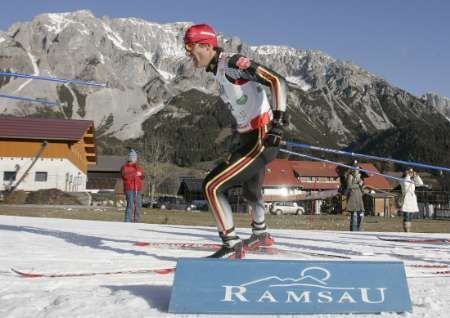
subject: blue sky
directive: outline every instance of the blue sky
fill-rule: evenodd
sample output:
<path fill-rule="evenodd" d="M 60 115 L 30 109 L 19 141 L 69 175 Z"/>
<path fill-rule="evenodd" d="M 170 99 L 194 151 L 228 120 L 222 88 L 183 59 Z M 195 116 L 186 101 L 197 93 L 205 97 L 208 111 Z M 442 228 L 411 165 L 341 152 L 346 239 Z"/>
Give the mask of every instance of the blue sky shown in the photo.
<path fill-rule="evenodd" d="M 96 16 L 123 17 L 138 17 L 154 22 L 166 23 L 182 21 L 205 22 L 214 26 L 216 30 L 228 36 L 237 36 L 250 45 L 270 44 L 283 45 L 299 48 L 320 50 L 336 58 L 348 60 L 363 67 L 373 74 L 381 76 L 394 85 L 402 88 L 416 95 L 431 91 L 450 97 L 450 1 L 438 0 L 374 0 L 370 1 L 344 0 L 286 0 L 282 1 L 250 0 L 205 1 L 201 0 L 130 0 L 126 1 L 82 0 L 20 0 L 2 1 L 0 5 L 0 30 L 6 30 L 14 22 L 31 20 L 34 16 L 42 13 L 71 11 L 81 9 L 90 9 Z"/>

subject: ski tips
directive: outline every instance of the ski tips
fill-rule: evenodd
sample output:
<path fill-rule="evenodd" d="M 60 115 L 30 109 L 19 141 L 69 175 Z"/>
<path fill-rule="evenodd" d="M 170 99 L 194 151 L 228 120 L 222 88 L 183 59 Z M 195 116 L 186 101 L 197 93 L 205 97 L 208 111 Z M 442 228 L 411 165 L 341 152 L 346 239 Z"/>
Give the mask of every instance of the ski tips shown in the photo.
<path fill-rule="evenodd" d="M 19 271 L 13 268 L 11 268 L 11 271 L 21 276 L 21 277 L 32 278 L 39 278 L 44 276 L 42 274 L 28 273 Z"/>
<path fill-rule="evenodd" d="M 135 246 L 144 247 L 142 246 L 147 246 L 151 245 L 147 242 L 138 242 L 134 243 Z"/>

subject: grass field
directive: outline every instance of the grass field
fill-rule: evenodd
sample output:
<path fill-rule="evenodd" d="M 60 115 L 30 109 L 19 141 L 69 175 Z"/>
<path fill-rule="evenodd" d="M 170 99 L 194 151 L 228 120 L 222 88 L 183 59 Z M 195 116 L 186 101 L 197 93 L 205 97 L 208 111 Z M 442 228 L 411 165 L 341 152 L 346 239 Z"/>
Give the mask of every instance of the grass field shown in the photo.
<path fill-rule="evenodd" d="M 22 205 L 18 206 L 8 205 L 0 205 L 0 215 L 7 215 L 37 217 L 59 218 L 91 220 L 123 222 L 124 214 L 123 209 L 113 208 L 71 207 L 59 207 L 39 206 L 35 205 L 31 206 Z M 312 230 L 324 230 L 347 231 L 349 227 L 349 218 L 345 215 L 304 215 L 300 216 L 292 215 L 277 216 L 271 215 L 267 215 L 267 222 L 270 228 Z M 215 222 L 210 212 L 196 212 L 174 211 L 151 209 L 142 209 L 141 223 L 185 225 L 215 226 Z M 380 217 L 366 216 L 363 223 L 362 230 L 366 231 L 389 232 L 402 232 L 402 221 L 400 217 L 389 218 L 387 219 Z M 420 220 L 413 220 L 412 232 L 435 233 L 450 233 L 450 220 L 442 220 L 422 219 Z M 248 214 L 235 214 L 234 218 L 237 227 L 248 227 L 250 223 L 250 219 Z"/>

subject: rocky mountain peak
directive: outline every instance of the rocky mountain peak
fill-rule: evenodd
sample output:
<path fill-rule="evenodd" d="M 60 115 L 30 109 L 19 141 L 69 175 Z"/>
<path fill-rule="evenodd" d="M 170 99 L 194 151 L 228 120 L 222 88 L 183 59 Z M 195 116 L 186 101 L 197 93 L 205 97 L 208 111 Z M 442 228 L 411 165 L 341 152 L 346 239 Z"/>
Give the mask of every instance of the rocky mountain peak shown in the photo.
<path fill-rule="evenodd" d="M 0 88 L 3 93 L 59 101 L 62 106 L 58 109 L 65 117 L 92 119 L 103 134 L 124 140 L 143 136 L 142 124 L 148 119 L 167 109 L 175 98 L 180 103 L 179 97 L 188 94 L 190 103 L 199 103 L 204 93 L 216 99 L 226 113 L 226 108 L 218 97 L 217 86 L 210 74 L 194 69 L 186 57 L 183 46 L 183 35 L 190 22 L 159 24 L 136 18 L 96 18 L 88 9 L 74 12 L 41 14 L 31 21 L 15 23 L 7 32 L 0 33 L 0 69 L 18 72 L 108 83 L 108 87 L 103 89 L 65 85 L 56 85 L 46 82 L 7 78 L 0 78 Z M 307 142 L 346 146 L 361 136 L 397 126 L 406 120 L 417 120 L 430 123 L 441 115 L 424 98 L 420 99 L 384 81 L 351 62 L 335 59 L 323 52 L 271 45 L 249 46 L 237 37 L 227 37 L 221 34 L 220 39 L 226 51 L 244 54 L 269 67 L 286 77 L 290 85 L 288 105 L 293 118 L 289 133 Z M 0 113 L 26 115 L 35 112 L 37 106 L 22 102 L 3 100 L 0 104 Z M 194 91 L 202 92 L 196 100 Z"/>

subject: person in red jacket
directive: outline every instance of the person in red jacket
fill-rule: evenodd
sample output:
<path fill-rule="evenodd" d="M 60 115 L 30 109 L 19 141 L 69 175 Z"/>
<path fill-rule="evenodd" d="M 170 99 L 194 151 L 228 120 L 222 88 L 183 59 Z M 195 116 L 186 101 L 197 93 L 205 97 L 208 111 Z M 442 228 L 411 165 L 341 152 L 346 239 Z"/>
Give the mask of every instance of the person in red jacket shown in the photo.
<path fill-rule="evenodd" d="M 128 162 L 122 166 L 121 171 L 122 179 L 123 177 L 124 191 L 127 201 L 127 205 L 125 213 L 125 222 L 140 222 L 140 214 L 142 203 L 142 197 L 141 192 L 143 187 L 144 173 L 143 168 L 137 164 L 137 155 L 136 150 L 130 149 L 128 156 Z"/>

